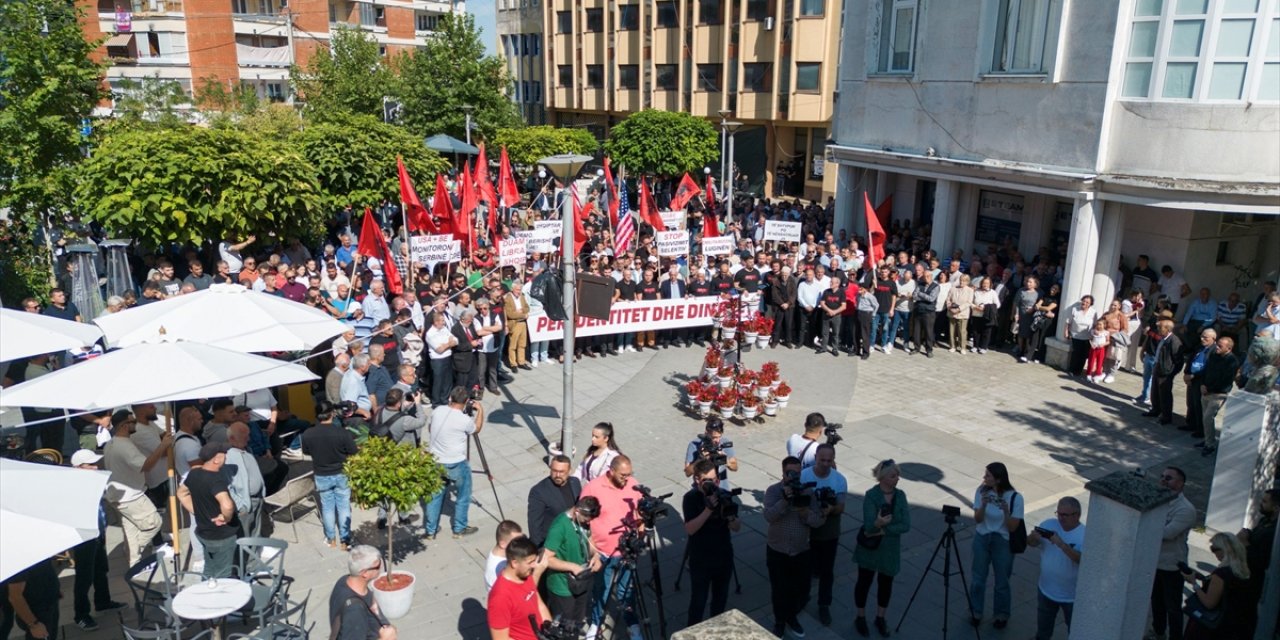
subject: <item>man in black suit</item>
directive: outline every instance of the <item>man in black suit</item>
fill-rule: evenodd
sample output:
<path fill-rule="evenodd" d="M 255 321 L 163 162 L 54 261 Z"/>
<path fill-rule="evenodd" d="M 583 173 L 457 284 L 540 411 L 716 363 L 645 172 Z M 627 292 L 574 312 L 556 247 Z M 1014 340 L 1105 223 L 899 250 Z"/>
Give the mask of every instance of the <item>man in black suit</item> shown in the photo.
<path fill-rule="evenodd" d="M 1182 368 L 1183 352 L 1183 343 L 1173 332 L 1174 322 L 1170 319 L 1162 319 L 1157 323 L 1158 341 L 1154 355 L 1152 394 L 1152 409 L 1142 415 L 1149 417 L 1158 417 L 1160 424 L 1170 424 L 1172 420 L 1172 409 L 1173 405 L 1172 390 L 1174 379 Z"/>
<path fill-rule="evenodd" d="M 580 479 L 570 476 L 572 461 L 568 456 L 562 454 L 551 457 L 549 468 L 549 475 L 531 488 L 528 497 L 528 530 L 526 535 L 539 547 L 543 545 L 552 522 L 557 515 L 564 512 L 576 503 L 581 493 L 582 488 Z"/>
<path fill-rule="evenodd" d="M 687 286 L 681 276 L 679 266 L 673 262 L 670 267 L 667 275 L 660 284 L 661 299 L 684 299 L 687 294 Z M 662 332 L 660 343 L 664 349 L 673 344 L 688 346 L 689 340 L 685 329 L 671 329 Z"/>
<path fill-rule="evenodd" d="M 451 329 L 458 343 L 453 349 L 452 358 L 452 366 L 455 385 L 462 386 L 469 389 L 479 384 L 475 362 L 477 351 L 482 341 L 474 324 L 475 312 L 470 309 L 466 309 Z"/>
<path fill-rule="evenodd" d="M 771 271 L 768 275 L 771 281 L 766 309 L 769 317 L 775 322 L 770 343 L 770 347 L 775 347 L 781 341 L 786 348 L 791 348 L 792 319 L 795 314 L 797 297 L 798 280 L 791 272 L 791 266 L 782 266 L 780 271 Z"/>

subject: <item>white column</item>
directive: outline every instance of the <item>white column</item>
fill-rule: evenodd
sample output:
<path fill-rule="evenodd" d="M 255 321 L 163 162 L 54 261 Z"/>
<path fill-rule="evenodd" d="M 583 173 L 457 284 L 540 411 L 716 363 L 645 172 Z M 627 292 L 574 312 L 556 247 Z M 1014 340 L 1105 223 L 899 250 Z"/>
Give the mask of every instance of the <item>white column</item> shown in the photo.
<path fill-rule="evenodd" d="M 1064 280 L 1060 299 L 1063 309 L 1077 302 L 1084 295 L 1090 292 L 1093 285 L 1093 277 L 1096 271 L 1102 220 L 1100 203 L 1094 199 L 1093 194 L 1079 194 L 1075 200 L 1067 256 L 1064 266 Z"/>
<path fill-rule="evenodd" d="M 1205 519 L 1205 527 L 1212 531 L 1234 533 L 1244 526 L 1250 526 L 1255 518 L 1262 493 L 1271 487 L 1269 470 L 1274 468 L 1280 456 L 1280 438 L 1266 425 L 1275 424 L 1275 413 L 1280 410 L 1269 396 L 1234 390 L 1215 419 L 1220 432 L 1217 457 Z"/>
<path fill-rule="evenodd" d="M 853 213 L 858 210 L 862 197 L 862 192 L 856 189 L 856 180 L 857 168 L 849 165 L 839 164 L 838 169 L 837 189 L 835 197 L 835 207 L 833 225 L 833 230 L 838 238 L 840 229 L 846 230 L 850 237 L 856 234 L 865 234 L 865 223 L 859 223 L 857 216 Z"/>
<path fill-rule="evenodd" d="M 941 179 L 936 181 L 931 241 L 931 247 L 943 258 L 948 257 L 953 249 L 954 232 L 959 192 L 959 185 L 954 181 Z"/>
<path fill-rule="evenodd" d="M 1100 237 L 1095 269 L 1090 293 L 1094 295 L 1096 305 L 1103 309 L 1107 308 L 1118 293 L 1119 282 L 1115 280 L 1122 246 L 1124 229 L 1124 204 L 1104 201 Z"/>
<path fill-rule="evenodd" d="M 956 211 L 953 233 L 953 250 L 963 250 L 967 259 L 975 250 L 975 237 L 977 217 L 976 189 L 965 190 L 962 186 L 957 184 Z"/>
<path fill-rule="evenodd" d="M 1083 523 L 1087 528 L 1088 546 L 1082 556 L 1074 605 L 1075 611 L 1085 614 L 1074 616 L 1069 636 L 1070 640 L 1089 640 L 1099 638 L 1141 638 L 1146 628 L 1150 599 L 1165 518 L 1173 496 L 1171 492 L 1158 488 L 1150 480 L 1135 477 L 1128 472 L 1117 472 L 1086 484 L 1090 492 L 1088 514 Z"/>

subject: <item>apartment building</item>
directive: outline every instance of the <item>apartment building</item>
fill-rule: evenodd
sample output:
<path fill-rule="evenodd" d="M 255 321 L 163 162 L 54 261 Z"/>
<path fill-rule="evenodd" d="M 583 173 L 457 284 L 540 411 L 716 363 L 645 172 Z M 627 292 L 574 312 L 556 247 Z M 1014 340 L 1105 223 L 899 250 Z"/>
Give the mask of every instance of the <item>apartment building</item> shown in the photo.
<path fill-rule="evenodd" d="M 229 86 L 241 85 L 254 89 L 262 100 L 283 101 L 290 99 L 288 76 L 291 64 L 304 64 L 317 49 L 326 46 L 332 32 L 340 25 L 364 30 L 376 39 L 384 55 L 423 45 L 432 33 L 441 14 L 466 11 L 461 0 L 78 0 L 86 9 L 85 37 L 105 39 L 98 54 L 111 63 L 106 77 L 115 92 L 121 91 L 121 79 L 155 78 L 176 81 L 189 95 L 210 80 Z"/>
<path fill-rule="evenodd" d="M 517 105 L 525 123 L 532 125 L 542 125 L 548 123 L 544 101 L 544 70 L 542 9 L 540 0 L 496 0 L 496 23 L 499 55 L 504 59 L 511 84 L 508 97 Z"/>
<path fill-rule="evenodd" d="M 831 160 L 838 165 L 837 226 L 861 232 L 863 191 L 877 204 L 892 196 L 894 219 L 932 224 L 932 246 L 944 255 L 956 250 L 984 253 L 989 245 L 1010 242 L 1027 258 L 1065 246 L 1063 304 L 1071 304 L 1090 292 L 1104 306 L 1117 294 L 1119 263 L 1133 265 L 1137 254 L 1148 254 L 1157 269 L 1168 264 L 1194 288 L 1209 287 L 1216 300 L 1234 290 L 1250 301 L 1280 270 L 1280 52 L 1280 0 L 1122 0 L 1100 3 L 1065 0 L 977 0 L 967 4 L 924 0 L 877 0 L 848 4 Z"/>
<path fill-rule="evenodd" d="M 629 114 L 647 108 L 685 112 L 709 119 L 718 127 L 724 119 L 744 123 L 735 134 L 735 161 L 755 192 L 772 195 L 784 186 L 788 192 L 816 199 L 835 192 L 834 173 L 826 171 L 825 146 L 829 135 L 836 79 L 842 3 L 832 0 L 652 0 L 608 2 L 601 0 L 543 0 L 542 22 L 546 40 L 543 53 L 547 119 L 561 126 L 585 126 L 603 138 L 611 127 Z M 785 186 L 774 174 L 778 166 L 795 163 L 795 178 Z"/>

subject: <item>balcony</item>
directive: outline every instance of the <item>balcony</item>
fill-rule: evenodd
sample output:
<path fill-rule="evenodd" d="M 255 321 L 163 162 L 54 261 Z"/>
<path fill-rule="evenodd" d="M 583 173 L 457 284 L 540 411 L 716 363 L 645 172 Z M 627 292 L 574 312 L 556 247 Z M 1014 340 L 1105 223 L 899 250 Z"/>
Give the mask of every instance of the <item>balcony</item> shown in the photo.
<path fill-rule="evenodd" d="M 271 47 L 259 47 L 236 43 L 238 65 L 242 66 L 257 67 L 270 67 L 275 68 L 288 67 L 292 62 L 289 46 Z"/>
<path fill-rule="evenodd" d="M 99 14 L 105 17 L 109 15 L 121 13 L 130 13 L 135 16 L 177 14 L 182 14 L 184 10 L 182 0 L 98 0 L 97 7 Z"/>

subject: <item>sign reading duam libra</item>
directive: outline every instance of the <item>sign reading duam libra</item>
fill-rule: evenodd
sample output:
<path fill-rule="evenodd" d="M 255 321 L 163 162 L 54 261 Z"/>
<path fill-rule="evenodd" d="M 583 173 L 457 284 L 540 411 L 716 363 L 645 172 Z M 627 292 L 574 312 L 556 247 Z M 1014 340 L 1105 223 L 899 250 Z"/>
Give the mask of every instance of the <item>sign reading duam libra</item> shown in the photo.
<path fill-rule="evenodd" d="M 802 223 L 797 222 L 766 220 L 765 225 L 765 229 L 763 239 L 767 241 L 771 240 L 775 241 L 796 242 L 801 242 Z"/>
<path fill-rule="evenodd" d="M 703 238 L 702 242 L 703 254 L 707 256 L 726 255 L 732 253 L 734 246 L 734 240 L 733 236 L 721 236 L 710 238 Z"/>
<path fill-rule="evenodd" d="M 658 330 L 710 325 L 721 303 L 717 295 L 692 298 L 618 302 L 612 305 L 608 321 L 578 316 L 576 320 L 576 335 L 579 337 Z M 558 340 L 563 337 L 563 321 L 550 320 L 543 311 L 529 315 L 530 341 Z"/>
<path fill-rule="evenodd" d="M 664 227 L 669 230 L 673 230 L 682 229 L 687 218 L 687 210 L 664 211 L 658 212 L 664 224 Z"/>
<path fill-rule="evenodd" d="M 688 231 L 680 230 L 673 231 L 656 231 L 655 238 L 659 255 L 673 257 L 687 255 L 689 251 L 689 236 Z"/>
<path fill-rule="evenodd" d="M 499 245 L 499 263 L 501 267 L 513 267 L 517 268 L 521 267 L 525 264 L 526 254 L 526 242 L 524 238 L 520 237 L 511 237 L 501 241 Z"/>

